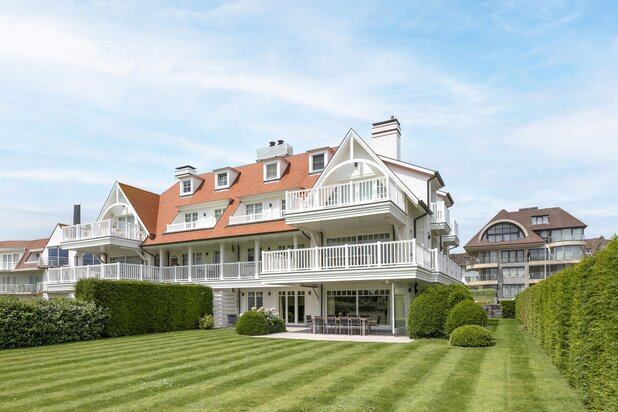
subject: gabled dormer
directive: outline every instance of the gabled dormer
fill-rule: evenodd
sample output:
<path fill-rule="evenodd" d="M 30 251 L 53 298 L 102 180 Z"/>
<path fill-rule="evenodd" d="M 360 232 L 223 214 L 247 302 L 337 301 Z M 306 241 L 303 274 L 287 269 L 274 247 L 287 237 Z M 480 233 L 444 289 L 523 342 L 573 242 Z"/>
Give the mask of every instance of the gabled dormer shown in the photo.
<path fill-rule="evenodd" d="M 309 174 L 320 173 L 324 170 L 330 159 L 332 155 L 332 150 L 327 147 L 323 148 L 320 148 L 307 151 L 309 165 L 308 163 Z"/>
<path fill-rule="evenodd" d="M 289 165 L 289 162 L 283 158 L 275 158 L 271 159 L 267 159 L 263 161 L 263 182 L 271 182 L 280 180 Z"/>
<path fill-rule="evenodd" d="M 199 187 L 203 181 L 200 177 L 196 175 L 196 169 L 189 165 L 185 165 L 176 168 L 175 176 L 179 183 L 179 196 L 192 196 Z"/>
<path fill-rule="evenodd" d="M 230 167 L 224 167 L 226 168 L 214 169 L 214 186 L 215 190 L 224 190 L 229 189 L 239 175 L 238 171 Z"/>

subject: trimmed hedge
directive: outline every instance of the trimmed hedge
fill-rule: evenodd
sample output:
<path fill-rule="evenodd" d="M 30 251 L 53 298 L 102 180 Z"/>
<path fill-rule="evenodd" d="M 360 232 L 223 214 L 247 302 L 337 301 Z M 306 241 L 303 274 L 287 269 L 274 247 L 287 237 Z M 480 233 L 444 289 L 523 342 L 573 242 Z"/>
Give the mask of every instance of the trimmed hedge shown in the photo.
<path fill-rule="evenodd" d="M 502 313 L 502 318 L 515 318 L 515 301 L 513 300 L 500 301 Z"/>
<path fill-rule="evenodd" d="M 452 346 L 469 347 L 484 347 L 493 345 L 493 340 L 490 331 L 484 327 L 477 325 L 463 325 L 453 331 L 450 336 L 450 343 Z"/>
<path fill-rule="evenodd" d="M 101 337 L 105 326 L 110 317 L 106 309 L 99 308 L 93 303 L 80 302 L 70 299 L 63 299 L 45 300 L 41 299 L 21 300 L 9 297 L 2 297 L 0 301 L 0 349 L 33 346 L 94 339 Z"/>
<path fill-rule="evenodd" d="M 470 292 L 475 302 L 483 304 L 494 304 L 497 293 L 496 289 L 489 288 L 487 289 L 471 289 Z"/>
<path fill-rule="evenodd" d="M 93 301 L 97 306 L 108 308 L 111 318 L 104 331 L 104 336 L 121 336 L 191 329 L 197 329 L 199 318 L 207 314 L 212 314 L 213 308 L 213 295 L 210 287 L 195 285 L 159 284 L 146 282 L 87 279 L 81 279 L 76 286 L 76 297 L 85 301 Z"/>
<path fill-rule="evenodd" d="M 447 337 L 445 327 L 448 314 L 451 309 L 460 302 L 466 300 L 472 301 L 473 300 L 468 288 L 462 285 L 436 285 L 423 290 L 414 297 L 409 309 L 407 324 L 407 333 L 411 338 L 432 337 Z"/>
<path fill-rule="evenodd" d="M 459 303 L 452 308 L 448 315 L 446 323 L 446 332 L 448 336 L 456 329 L 464 325 L 474 325 L 485 326 L 488 319 L 484 309 L 478 304 L 470 300 L 466 300 Z"/>
<path fill-rule="evenodd" d="M 247 335 L 251 336 L 264 335 L 268 334 L 269 330 L 268 323 L 266 317 L 263 312 L 253 311 L 254 310 L 243 313 L 236 323 L 236 332 L 241 335 Z"/>
<path fill-rule="evenodd" d="M 539 340 L 541 346 L 573 386 L 579 389 L 584 400 L 590 409 L 603 410 L 618 410 L 618 238 L 614 237 L 606 249 L 559 273 L 518 294 L 516 298 L 516 313 L 524 328 Z"/>

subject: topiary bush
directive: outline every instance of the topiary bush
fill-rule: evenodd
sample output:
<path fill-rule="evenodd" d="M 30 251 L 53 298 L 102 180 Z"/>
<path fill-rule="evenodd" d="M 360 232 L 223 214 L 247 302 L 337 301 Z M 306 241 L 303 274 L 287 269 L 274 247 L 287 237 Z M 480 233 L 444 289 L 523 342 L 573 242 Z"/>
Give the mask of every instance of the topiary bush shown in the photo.
<path fill-rule="evenodd" d="M 148 282 L 88 279 L 82 279 L 76 285 L 76 297 L 85 301 L 91 301 L 100 307 L 108 308 L 111 318 L 104 331 L 104 336 L 121 336 L 192 329 L 198 328 L 198 319 L 206 314 L 213 314 L 213 296 L 212 291 L 209 287 L 197 285 L 157 284 Z"/>
<path fill-rule="evenodd" d="M 213 329 L 215 324 L 215 321 L 213 316 L 209 314 L 207 314 L 200 318 L 199 317 L 198 326 L 199 328 L 205 330 Z"/>
<path fill-rule="evenodd" d="M 452 346 L 469 347 L 482 347 L 491 346 L 493 343 L 493 339 L 489 330 L 482 326 L 476 325 L 464 325 L 455 329 L 450 336 L 450 343 Z"/>
<path fill-rule="evenodd" d="M 618 238 L 614 236 L 608 246 L 594 255 L 583 260 L 578 264 L 546 279 L 518 294 L 515 300 L 517 317 L 522 323 L 524 329 L 537 338 L 541 346 L 571 384 L 578 389 L 590 410 L 618 410 L 618 326 Z"/>
<path fill-rule="evenodd" d="M 513 300 L 506 300 L 500 302 L 501 304 L 502 314 L 502 318 L 515 318 L 515 301 Z"/>
<path fill-rule="evenodd" d="M 269 333 L 268 322 L 264 313 L 256 310 L 252 310 L 242 314 L 238 320 L 236 324 L 236 332 L 240 335 L 247 335 L 252 336 L 265 335 Z"/>
<path fill-rule="evenodd" d="M 459 285 L 437 285 L 425 289 L 415 296 L 409 308 L 407 323 L 407 333 L 411 338 L 434 337 L 447 337 L 445 327 L 448 314 L 451 308 L 463 300 L 473 301 L 472 297 L 469 291 L 465 286 Z"/>
<path fill-rule="evenodd" d="M 41 299 L 21 300 L 10 297 L 1 297 L 0 302 L 0 349 L 33 346 L 94 339 L 101 337 L 106 324 L 110 318 L 107 310 L 99 307 L 92 303 L 80 302 L 70 299 L 63 299 L 45 300 Z"/>
<path fill-rule="evenodd" d="M 488 318 L 483 308 L 478 304 L 469 300 L 465 300 L 454 306 L 450 311 L 447 318 L 445 329 L 447 334 L 449 335 L 457 328 L 464 325 L 478 325 L 484 327 L 487 323 Z"/>

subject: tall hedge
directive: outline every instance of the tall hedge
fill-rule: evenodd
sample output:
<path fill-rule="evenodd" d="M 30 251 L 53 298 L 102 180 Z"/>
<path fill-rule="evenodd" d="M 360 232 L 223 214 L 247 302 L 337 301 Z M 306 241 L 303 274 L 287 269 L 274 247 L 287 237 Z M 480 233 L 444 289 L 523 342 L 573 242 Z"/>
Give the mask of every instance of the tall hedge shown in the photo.
<path fill-rule="evenodd" d="M 572 385 L 579 389 L 585 401 L 591 409 L 606 410 L 618 410 L 618 238 L 614 237 L 605 250 L 585 259 L 580 263 L 557 274 L 520 293 L 516 298 L 516 312 L 525 329 L 537 338 L 543 348 Z"/>
<path fill-rule="evenodd" d="M 108 308 L 111 318 L 104 331 L 104 336 L 120 336 L 172 331 L 177 330 L 194 329 L 198 328 L 198 319 L 206 314 L 213 314 L 213 295 L 210 287 L 195 285 L 159 284 L 146 282 L 85 279 L 78 282 L 76 286 L 76 297 L 85 301 L 93 301 L 97 306 Z"/>
<path fill-rule="evenodd" d="M 108 310 L 96 307 L 93 303 L 80 302 L 70 299 L 55 299 L 50 301 L 41 299 L 19 300 L 15 298 L 3 297 L 0 301 L 0 349 L 23 347 L 95 339 L 100 337 L 109 318 Z"/>
<path fill-rule="evenodd" d="M 423 290 L 414 297 L 409 309 L 407 323 L 407 333 L 411 338 L 432 337 L 448 337 L 445 329 L 447 317 L 450 310 L 458 303 L 464 300 L 474 301 L 468 288 L 462 285 L 436 285 Z"/>

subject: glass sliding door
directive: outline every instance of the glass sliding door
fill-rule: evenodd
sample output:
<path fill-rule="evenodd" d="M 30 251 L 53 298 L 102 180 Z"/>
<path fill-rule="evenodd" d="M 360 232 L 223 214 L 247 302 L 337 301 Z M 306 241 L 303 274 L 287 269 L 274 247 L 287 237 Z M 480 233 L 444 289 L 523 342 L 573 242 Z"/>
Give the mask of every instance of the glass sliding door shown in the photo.
<path fill-rule="evenodd" d="M 280 291 L 278 295 L 278 309 L 281 317 L 289 324 L 300 324 L 305 322 L 305 291 Z"/>
<path fill-rule="evenodd" d="M 327 291 L 326 308 L 327 316 L 344 316 L 357 315 L 369 317 L 379 325 L 391 325 L 391 314 L 390 303 L 391 295 L 390 290 L 376 289 L 364 289 L 362 290 L 339 290 Z"/>

